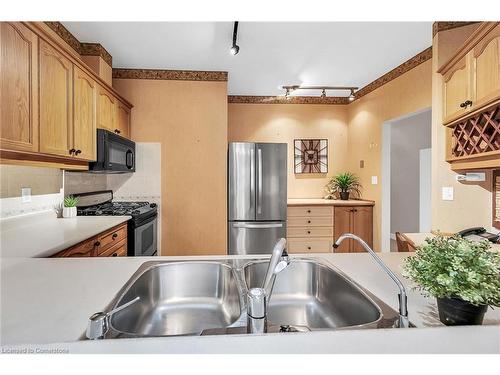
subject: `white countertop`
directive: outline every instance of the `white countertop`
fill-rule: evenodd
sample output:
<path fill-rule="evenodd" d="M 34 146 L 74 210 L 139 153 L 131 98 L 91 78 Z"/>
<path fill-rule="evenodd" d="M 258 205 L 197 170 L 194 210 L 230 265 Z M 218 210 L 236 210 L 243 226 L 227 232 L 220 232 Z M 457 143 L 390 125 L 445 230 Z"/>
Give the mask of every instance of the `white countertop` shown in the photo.
<path fill-rule="evenodd" d="M 436 300 L 426 298 L 416 291 L 408 290 L 408 307 L 410 320 L 418 327 L 434 327 L 429 329 L 391 330 L 353 330 L 307 333 L 287 335 L 242 336 L 184 337 L 106 340 L 99 342 L 76 342 L 85 330 L 87 319 L 92 313 L 103 310 L 111 301 L 119 290 L 142 263 L 153 258 L 129 258 L 33 259 L 1 258 L 1 342 L 2 346 L 30 344 L 37 346 L 50 343 L 52 347 L 68 348 L 73 352 L 257 352 L 402 352 L 406 351 L 437 352 L 500 352 L 500 311 L 489 309 L 482 327 L 448 327 L 440 329 L 435 327 L 443 327 L 437 318 Z M 397 308 L 397 289 L 369 255 L 361 254 L 316 254 L 321 258 L 335 266 L 392 307 Z M 400 275 L 402 261 L 409 254 L 397 253 L 381 253 L 380 255 L 392 270 Z M 154 260 L 207 259 L 220 259 L 220 256 L 208 257 L 155 257 Z M 403 280 L 407 287 L 409 281 Z"/>
<path fill-rule="evenodd" d="M 366 200 L 353 200 L 355 199 L 347 200 L 330 199 L 314 198 L 287 198 L 287 205 L 290 206 L 324 205 L 327 206 L 372 206 L 375 204 L 374 201 Z"/>
<path fill-rule="evenodd" d="M 44 212 L 46 213 L 34 214 L 0 220 L 0 258 L 23 257 L 23 258 L 42 257 L 47 257 L 107 230 L 113 227 L 129 220 L 131 216 L 78 216 L 74 218 L 59 218 L 52 212 Z"/>

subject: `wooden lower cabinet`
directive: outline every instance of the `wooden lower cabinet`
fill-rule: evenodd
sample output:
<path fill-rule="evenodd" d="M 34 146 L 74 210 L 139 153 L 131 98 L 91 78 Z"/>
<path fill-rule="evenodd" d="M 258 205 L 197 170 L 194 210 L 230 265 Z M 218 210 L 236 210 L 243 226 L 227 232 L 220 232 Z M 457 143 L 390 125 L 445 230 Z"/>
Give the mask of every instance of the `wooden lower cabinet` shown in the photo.
<path fill-rule="evenodd" d="M 86 240 L 65 250 L 59 252 L 51 256 L 56 258 L 79 257 L 116 257 L 127 256 L 127 223 L 125 222 L 102 233 Z"/>
<path fill-rule="evenodd" d="M 363 239 L 369 246 L 373 248 L 373 206 L 346 206 L 344 207 L 335 207 L 334 216 L 335 227 L 334 240 L 337 240 L 343 233 L 351 233 L 356 235 Z M 348 239 L 350 240 L 344 240 L 340 246 L 334 252 L 366 252 L 358 242 Z"/>

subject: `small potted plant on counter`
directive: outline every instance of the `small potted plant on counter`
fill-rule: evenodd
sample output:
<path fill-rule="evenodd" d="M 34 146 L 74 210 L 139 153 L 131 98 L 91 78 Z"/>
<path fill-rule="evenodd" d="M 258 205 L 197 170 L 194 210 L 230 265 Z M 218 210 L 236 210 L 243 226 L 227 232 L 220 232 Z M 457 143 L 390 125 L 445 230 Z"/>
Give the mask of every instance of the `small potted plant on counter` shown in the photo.
<path fill-rule="evenodd" d="M 488 306 L 500 306 L 500 253 L 491 251 L 489 241 L 475 242 L 459 237 L 448 237 L 438 236 L 431 239 L 427 239 L 425 244 L 417 248 L 415 255 L 407 258 L 404 267 L 405 275 L 417 284 L 419 289 L 426 295 L 436 297 L 440 321 L 446 325 L 481 325 Z"/>
<path fill-rule="evenodd" d="M 362 187 L 357 176 L 349 172 L 344 172 L 346 173 L 341 173 L 332 177 L 325 187 L 327 194 L 324 199 L 333 199 L 336 197 L 340 197 L 341 200 L 348 200 L 350 195 L 351 194 L 357 198 L 361 197 L 361 191 Z"/>
<path fill-rule="evenodd" d="M 68 196 L 64 198 L 63 209 L 62 214 L 63 218 L 72 218 L 77 216 L 77 208 L 76 206 L 78 202 L 78 198 L 72 196 Z"/>

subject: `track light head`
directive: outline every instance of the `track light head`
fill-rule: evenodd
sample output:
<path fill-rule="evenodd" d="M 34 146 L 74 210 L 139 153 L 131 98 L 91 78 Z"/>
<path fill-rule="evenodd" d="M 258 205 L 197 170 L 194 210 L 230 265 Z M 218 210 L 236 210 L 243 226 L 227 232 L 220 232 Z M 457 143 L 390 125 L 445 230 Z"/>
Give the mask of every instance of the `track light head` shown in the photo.
<path fill-rule="evenodd" d="M 354 102 L 355 96 L 354 91 L 355 90 L 351 89 L 351 92 L 348 98 L 348 100 L 352 102 L 353 100 Z"/>
<path fill-rule="evenodd" d="M 239 46 L 235 44 L 236 45 L 233 45 L 230 49 L 230 53 L 231 55 L 235 55 L 239 53 L 240 46 L 239 48 Z"/>
<path fill-rule="evenodd" d="M 322 89 L 321 98 L 326 98 L 327 94 L 326 96 L 326 89 Z"/>

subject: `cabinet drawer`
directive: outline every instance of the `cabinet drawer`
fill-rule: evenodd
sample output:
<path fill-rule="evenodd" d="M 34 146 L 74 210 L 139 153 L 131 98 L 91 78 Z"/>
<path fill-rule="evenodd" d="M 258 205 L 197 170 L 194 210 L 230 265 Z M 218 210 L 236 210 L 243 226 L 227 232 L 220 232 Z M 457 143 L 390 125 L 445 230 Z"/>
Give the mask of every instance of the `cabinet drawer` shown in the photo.
<path fill-rule="evenodd" d="M 287 242 L 287 251 L 290 253 L 328 253 L 332 252 L 333 241 L 331 239 L 323 238 L 289 238 Z"/>
<path fill-rule="evenodd" d="M 287 227 L 318 227 L 318 226 L 322 227 L 333 226 L 333 217 L 324 216 L 322 217 L 288 217 L 287 223 Z"/>
<path fill-rule="evenodd" d="M 333 216 L 333 206 L 289 206 L 287 214 L 290 217 L 305 217 L 312 216 L 310 217 L 317 216 Z"/>
<path fill-rule="evenodd" d="M 98 255 L 107 250 L 111 247 L 123 240 L 127 238 L 127 227 L 126 222 L 106 232 L 101 235 L 99 235 L 98 240 L 100 243 L 98 251 Z"/>
<path fill-rule="evenodd" d="M 96 255 L 96 244 L 97 238 L 91 238 L 72 247 L 68 249 L 61 251 L 58 253 L 51 256 L 52 257 L 60 258 L 65 257 L 92 257 Z"/>
<path fill-rule="evenodd" d="M 127 254 L 127 240 L 125 239 L 117 243 L 113 246 L 109 247 L 104 251 L 99 253 L 98 257 L 109 257 L 126 256 Z"/>
<path fill-rule="evenodd" d="M 328 237 L 333 238 L 333 227 L 292 227 L 287 229 L 287 237 L 309 238 L 312 237 Z"/>

